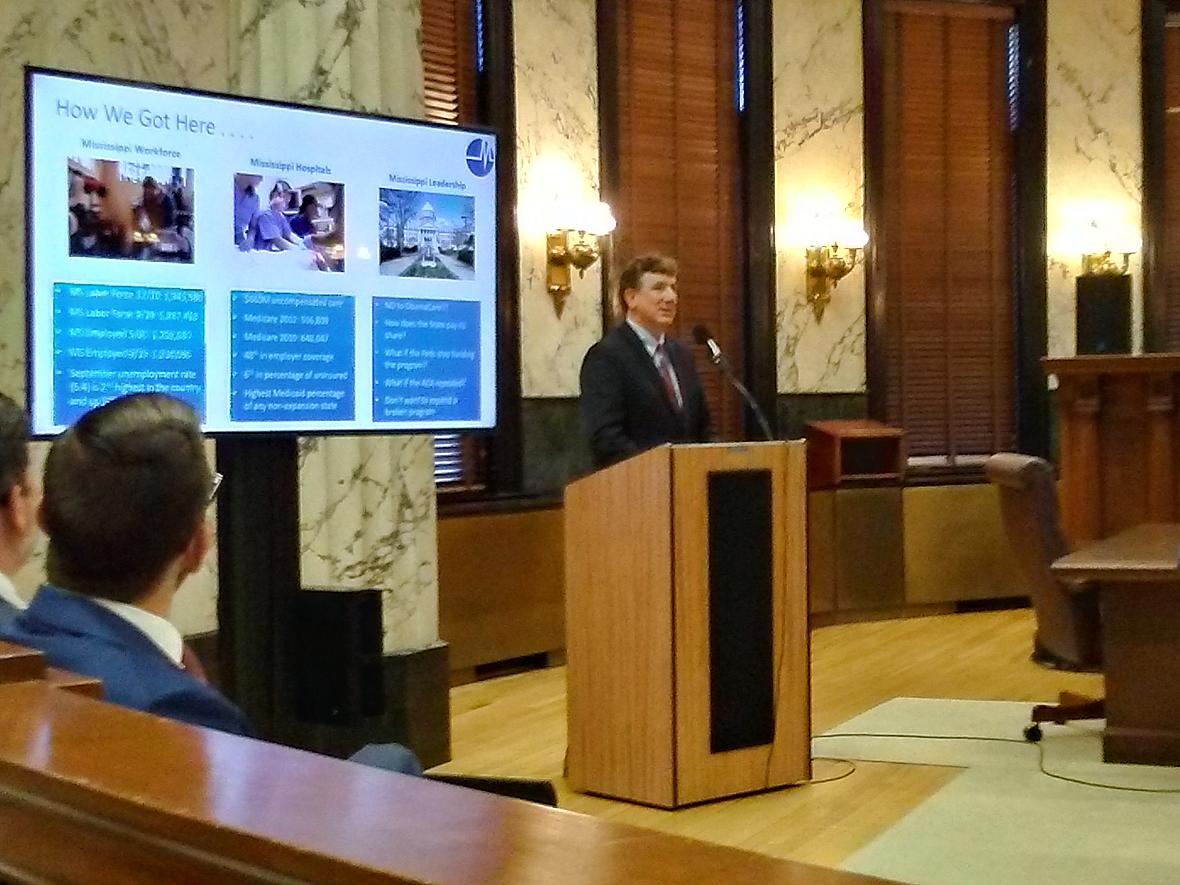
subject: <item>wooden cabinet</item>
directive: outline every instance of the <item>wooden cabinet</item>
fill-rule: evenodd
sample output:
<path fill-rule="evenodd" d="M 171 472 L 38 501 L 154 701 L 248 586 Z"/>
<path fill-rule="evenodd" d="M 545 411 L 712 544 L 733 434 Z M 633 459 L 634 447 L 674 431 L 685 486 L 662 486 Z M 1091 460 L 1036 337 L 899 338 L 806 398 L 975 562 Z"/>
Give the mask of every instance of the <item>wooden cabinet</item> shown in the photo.
<path fill-rule="evenodd" d="M 805 429 L 808 446 L 808 486 L 812 490 L 855 484 L 898 484 L 904 475 L 906 460 L 903 430 L 866 419 L 810 421 Z"/>
<path fill-rule="evenodd" d="M 903 528 L 901 486 L 905 464 L 904 431 L 870 419 L 809 422 L 806 429 L 808 445 L 810 611 L 825 612 L 901 606 L 904 602 Z"/>

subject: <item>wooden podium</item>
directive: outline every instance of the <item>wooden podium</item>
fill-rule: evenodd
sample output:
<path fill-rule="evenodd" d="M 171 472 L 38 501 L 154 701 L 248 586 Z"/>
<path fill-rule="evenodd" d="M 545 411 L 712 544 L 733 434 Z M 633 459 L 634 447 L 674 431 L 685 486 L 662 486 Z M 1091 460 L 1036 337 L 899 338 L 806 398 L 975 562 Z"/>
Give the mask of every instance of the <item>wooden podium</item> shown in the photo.
<path fill-rule="evenodd" d="M 810 735 L 805 442 L 661 446 L 567 486 L 565 494 L 565 538 L 568 686 L 568 778 L 573 789 L 668 808 L 781 786 L 810 778 Z"/>

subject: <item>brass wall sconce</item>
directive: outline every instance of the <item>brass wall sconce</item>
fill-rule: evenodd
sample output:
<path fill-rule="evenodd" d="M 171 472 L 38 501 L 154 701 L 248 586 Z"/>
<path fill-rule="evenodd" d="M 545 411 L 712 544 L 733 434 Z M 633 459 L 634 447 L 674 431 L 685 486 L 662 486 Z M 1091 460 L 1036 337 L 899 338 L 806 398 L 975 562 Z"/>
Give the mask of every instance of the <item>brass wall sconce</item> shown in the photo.
<path fill-rule="evenodd" d="M 1123 276 L 1129 272 L 1130 258 L 1133 252 L 1129 251 L 1118 253 L 1107 251 L 1082 254 L 1082 276 Z M 1122 255 L 1121 262 L 1115 258 L 1116 253 Z"/>
<path fill-rule="evenodd" d="M 586 219 L 577 226 L 561 227 L 550 230 L 546 235 L 547 289 L 559 318 L 563 311 L 565 302 L 572 290 L 572 268 L 576 268 L 580 278 L 584 276 L 586 270 L 598 260 L 602 251 L 601 237 L 608 235 L 615 228 L 615 221 L 608 206 L 603 202 L 585 209 Z"/>
<path fill-rule="evenodd" d="M 861 252 L 867 244 L 867 235 L 862 231 L 855 231 L 846 236 L 844 245 L 834 242 L 830 245 L 815 245 L 806 247 L 806 299 L 813 309 L 817 322 L 821 320 L 826 307 L 830 301 L 832 289 L 860 263 Z"/>
<path fill-rule="evenodd" d="M 547 270 L 547 290 L 554 303 L 558 316 L 562 313 L 565 301 L 572 289 L 572 277 L 571 268 L 577 268 L 580 279 L 589 267 L 600 257 L 601 249 L 598 235 L 583 230 L 562 229 L 546 233 Z"/>
<path fill-rule="evenodd" d="M 1130 269 L 1131 256 L 1142 249 L 1142 240 L 1137 228 L 1121 219 L 1119 209 L 1102 203 L 1073 211 L 1074 216 L 1065 228 L 1057 250 L 1059 254 L 1071 252 L 1081 255 L 1080 277 L 1117 277 L 1127 275 Z"/>

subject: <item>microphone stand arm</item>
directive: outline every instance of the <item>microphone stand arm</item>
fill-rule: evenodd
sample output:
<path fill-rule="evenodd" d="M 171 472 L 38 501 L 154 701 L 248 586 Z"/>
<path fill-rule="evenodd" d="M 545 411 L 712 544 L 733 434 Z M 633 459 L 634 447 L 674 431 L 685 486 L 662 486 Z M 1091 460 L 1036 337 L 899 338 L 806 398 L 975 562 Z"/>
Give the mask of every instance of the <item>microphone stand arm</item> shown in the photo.
<path fill-rule="evenodd" d="M 775 437 L 764 413 L 760 406 L 748 389 L 736 375 L 733 371 L 724 355 L 719 349 L 715 350 L 711 349 L 710 359 L 718 368 L 741 395 L 756 418 L 767 441 L 774 441 Z"/>

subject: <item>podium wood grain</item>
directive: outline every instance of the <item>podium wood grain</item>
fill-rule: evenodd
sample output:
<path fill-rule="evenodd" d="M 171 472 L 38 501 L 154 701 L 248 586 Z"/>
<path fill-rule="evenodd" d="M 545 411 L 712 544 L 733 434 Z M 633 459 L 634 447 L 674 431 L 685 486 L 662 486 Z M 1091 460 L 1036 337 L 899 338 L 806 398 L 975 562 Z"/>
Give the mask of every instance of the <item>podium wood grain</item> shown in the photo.
<path fill-rule="evenodd" d="M 665 807 L 674 806 L 673 769 L 672 523 L 670 449 L 665 447 L 622 463 L 568 486 L 565 496 L 566 601 L 570 780 L 575 790 L 599 792 Z"/>
<path fill-rule="evenodd" d="M 809 739 L 805 445 L 800 442 L 660 447 L 569 485 L 565 493 L 569 776 L 572 788 L 666 808 L 803 781 L 810 776 Z M 713 754 L 710 745 L 709 552 L 708 477 L 712 472 L 769 470 L 771 478 L 775 738 L 771 745 Z"/>

